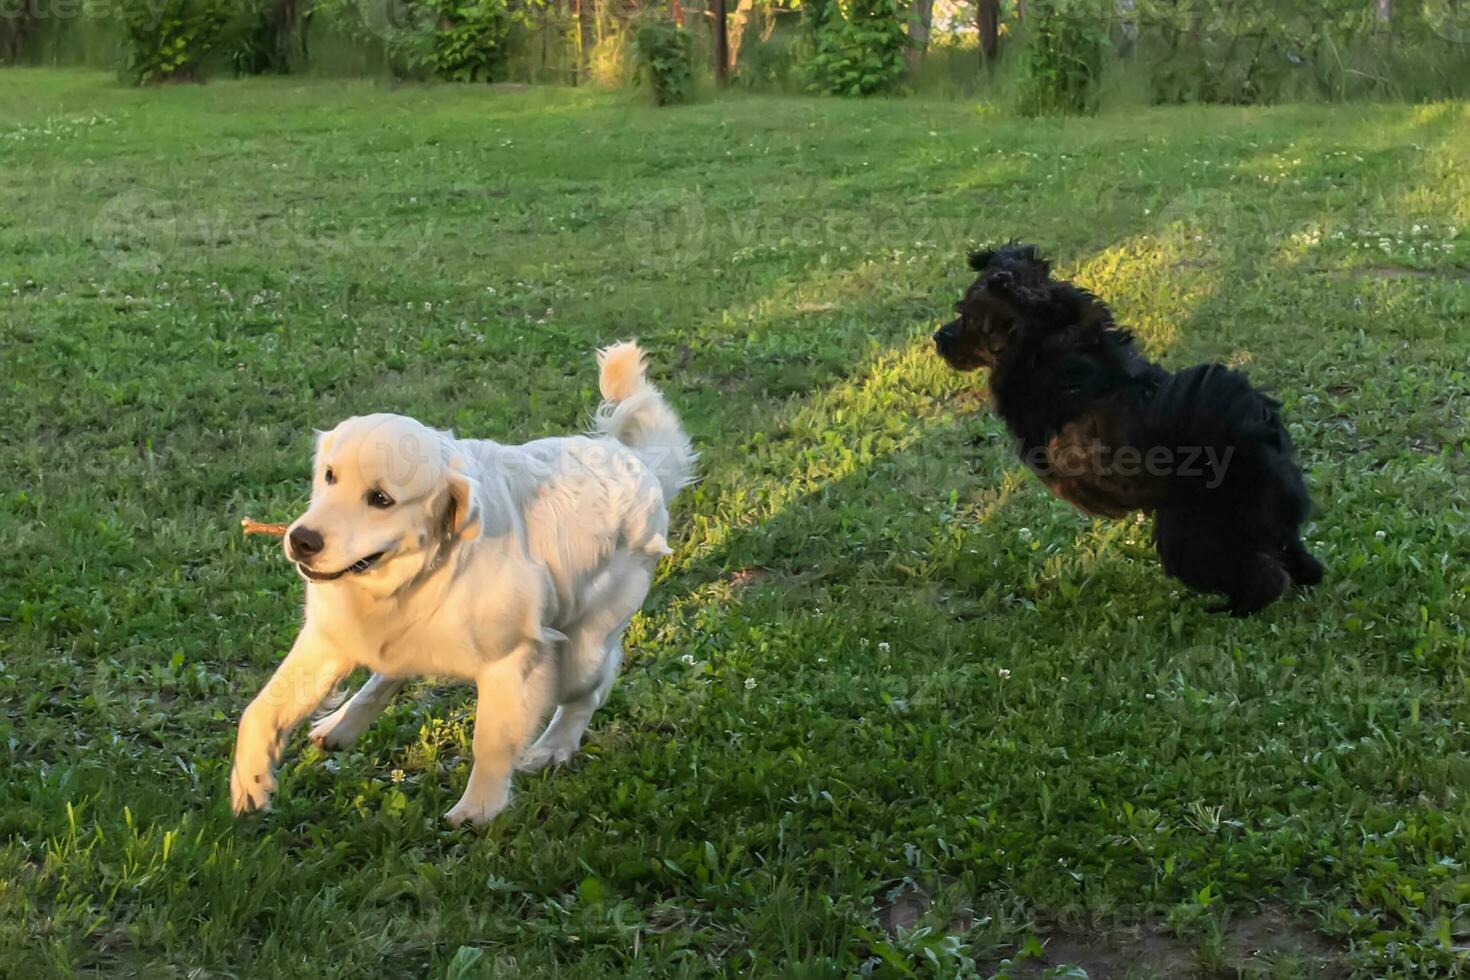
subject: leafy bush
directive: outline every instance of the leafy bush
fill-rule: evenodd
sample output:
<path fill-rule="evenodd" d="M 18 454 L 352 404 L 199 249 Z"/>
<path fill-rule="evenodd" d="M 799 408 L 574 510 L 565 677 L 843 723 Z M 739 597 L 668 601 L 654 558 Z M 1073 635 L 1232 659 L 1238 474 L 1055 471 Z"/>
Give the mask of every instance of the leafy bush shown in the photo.
<path fill-rule="evenodd" d="M 286 73 L 298 62 L 305 59 L 305 47 L 301 21 L 301 4 L 310 0 L 245 0 L 240 5 L 242 22 L 239 34 L 232 45 L 231 59 L 237 72 L 243 74 Z"/>
<path fill-rule="evenodd" d="M 665 19 L 648 19 L 638 27 L 634 36 L 635 74 L 638 79 L 648 85 L 653 102 L 661 106 L 687 102 L 693 94 L 692 39 L 688 31 Z"/>
<path fill-rule="evenodd" d="M 628 86 L 633 79 L 633 69 L 631 65 L 631 41 L 626 32 L 610 31 L 594 42 L 586 56 L 588 78 L 596 86 L 612 89 Z"/>
<path fill-rule="evenodd" d="M 802 29 L 813 41 L 820 32 L 836 4 L 838 0 L 801 0 L 799 7 L 801 14 Z"/>
<path fill-rule="evenodd" d="M 505 41 L 511 25 L 509 12 L 504 0 L 438 0 L 434 5 L 439 16 L 435 35 L 433 68 L 439 78 L 456 81 L 492 80 L 500 75 L 505 61 Z"/>
<path fill-rule="evenodd" d="M 382 51 L 394 75 L 404 78 L 439 78 L 452 81 L 488 81 L 499 77 L 504 68 L 511 17 L 506 0 L 388 0 L 366 4 L 359 0 L 317 0 L 316 9 L 331 19 L 337 28 L 355 42 Z"/>
<path fill-rule="evenodd" d="M 1027 13 L 1028 20 L 1022 67 L 1022 85 L 1019 109 L 1025 115 L 1089 113 L 1096 110 L 1099 81 L 1102 73 L 1104 46 L 1107 39 L 1107 20 L 1096 0 L 1034 0 Z"/>
<path fill-rule="evenodd" d="M 1357 0 L 1212 0 L 1182 8 L 1172 0 L 1136 0 L 1140 29 L 1140 59 L 1147 64 L 1155 102 L 1259 103 L 1304 98 L 1343 99 L 1366 95 L 1417 98 L 1452 95 L 1464 90 L 1454 80 L 1469 78 L 1470 52 L 1453 34 L 1436 33 L 1435 9 L 1449 9 L 1448 0 L 1430 0 L 1424 5 L 1398 4 L 1390 36 L 1375 19 L 1375 5 Z"/>
<path fill-rule="evenodd" d="M 908 5 L 900 0 L 848 0 L 845 6 L 835 0 L 829 0 L 815 22 L 815 49 L 808 66 L 809 86 L 812 90 L 834 95 L 865 96 L 897 88 L 906 70 L 904 51 L 909 42 L 905 27 Z"/>
<path fill-rule="evenodd" d="M 41 14 L 35 0 L 0 0 L 0 64 L 15 63 L 22 57 L 30 40 L 40 26 Z"/>
<path fill-rule="evenodd" d="M 117 0 L 116 11 L 122 26 L 127 52 L 126 75 L 140 83 L 199 80 L 203 61 L 218 45 L 231 18 L 232 8 L 229 0 Z"/>
<path fill-rule="evenodd" d="M 735 77 L 738 84 L 748 88 L 764 90 L 795 91 L 800 88 L 800 73 L 803 65 L 809 60 L 814 44 L 805 32 L 776 30 L 768 37 L 744 41 L 742 45 Z"/>

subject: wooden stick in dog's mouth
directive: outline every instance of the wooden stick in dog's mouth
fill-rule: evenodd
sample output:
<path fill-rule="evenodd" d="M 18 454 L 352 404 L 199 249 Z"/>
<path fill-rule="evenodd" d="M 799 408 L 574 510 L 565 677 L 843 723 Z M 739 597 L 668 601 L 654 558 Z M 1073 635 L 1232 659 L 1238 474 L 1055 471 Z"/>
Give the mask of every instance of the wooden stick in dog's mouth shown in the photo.
<path fill-rule="evenodd" d="M 247 536 L 259 534 L 283 537 L 287 532 L 288 524 L 260 523 L 249 517 L 244 517 L 241 521 L 242 533 Z"/>

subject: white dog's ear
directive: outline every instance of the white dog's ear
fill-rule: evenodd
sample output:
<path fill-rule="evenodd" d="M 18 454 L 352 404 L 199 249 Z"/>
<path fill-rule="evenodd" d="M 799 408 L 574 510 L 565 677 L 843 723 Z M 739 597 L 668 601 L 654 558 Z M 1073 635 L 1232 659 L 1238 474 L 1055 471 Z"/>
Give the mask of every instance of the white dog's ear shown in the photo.
<path fill-rule="evenodd" d="M 481 528 L 480 511 L 477 499 L 478 483 L 464 472 L 462 461 L 458 459 L 451 459 L 446 470 L 446 476 L 450 500 L 446 515 L 447 531 L 451 536 L 461 540 L 470 540 L 478 536 Z"/>
<path fill-rule="evenodd" d="M 315 439 L 315 450 L 316 458 L 320 459 L 330 448 L 332 440 L 332 431 L 313 430 Z"/>

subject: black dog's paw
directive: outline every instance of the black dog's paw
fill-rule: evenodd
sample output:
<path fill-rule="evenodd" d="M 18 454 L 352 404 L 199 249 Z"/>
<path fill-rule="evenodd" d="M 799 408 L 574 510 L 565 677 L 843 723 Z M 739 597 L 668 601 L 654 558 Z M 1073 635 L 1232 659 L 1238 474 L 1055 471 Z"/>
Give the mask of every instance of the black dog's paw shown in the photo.
<path fill-rule="evenodd" d="M 1312 587 L 1321 583 L 1325 574 L 1325 568 L 1319 560 L 1309 554 L 1303 556 L 1292 566 L 1291 573 L 1296 584 L 1302 587 Z"/>
<path fill-rule="evenodd" d="M 1206 611 L 1212 615 L 1227 614 L 1233 618 L 1241 619 L 1248 618 L 1270 603 L 1254 601 L 1243 603 L 1238 603 L 1234 601 L 1228 601 L 1219 604 L 1207 607 Z"/>
<path fill-rule="evenodd" d="M 1325 569 L 1321 562 L 1308 552 L 1301 541 L 1297 540 L 1284 548 L 1284 561 L 1286 568 L 1294 583 L 1301 587 L 1310 587 L 1319 584 L 1323 580 Z"/>
<path fill-rule="evenodd" d="M 1242 618 L 1259 611 L 1278 599 L 1291 584 L 1291 577 L 1272 555 L 1257 554 L 1244 561 L 1235 580 L 1226 587 L 1227 603 L 1215 612 L 1228 612 L 1233 617 Z"/>

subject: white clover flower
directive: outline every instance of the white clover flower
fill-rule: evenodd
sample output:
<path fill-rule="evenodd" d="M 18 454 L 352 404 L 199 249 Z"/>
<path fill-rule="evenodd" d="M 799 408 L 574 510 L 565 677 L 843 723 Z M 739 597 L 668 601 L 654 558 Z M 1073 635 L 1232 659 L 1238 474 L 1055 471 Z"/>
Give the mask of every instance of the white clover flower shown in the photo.
<path fill-rule="evenodd" d="M 694 656 L 691 654 L 686 654 L 680 657 L 680 661 L 687 666 L 692 666 L 696 663 Z"/>
<path fill-rule="evenodd" d="M 886 641 L 878 643 L 878 648 L 879 652 L 886 653 L 890 652 L 891 648 L 890 644 Z"/>
<path fill-rule="evenodd" d="M 406 777 L 404 770 L 400 769 L 393 769 L 390 774 L 391 781 L 395 783 L 402 783 Z"/>
<path fill-rule="evenodd" d="M 756 688 L 757 684 L 756 680 L 752 677 L 746 677 L 744 684 L 745 690 L 752 690 Z"/>
<path fill-rule="evenodd" d="M 1008 680 L 1011 676 L 1011 671 L 1006 668 L 1000 668 L 998 671 L 998 675 L 1001 680 Z"/>

